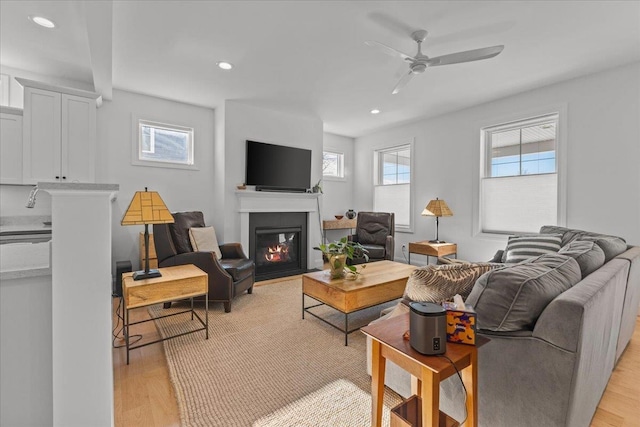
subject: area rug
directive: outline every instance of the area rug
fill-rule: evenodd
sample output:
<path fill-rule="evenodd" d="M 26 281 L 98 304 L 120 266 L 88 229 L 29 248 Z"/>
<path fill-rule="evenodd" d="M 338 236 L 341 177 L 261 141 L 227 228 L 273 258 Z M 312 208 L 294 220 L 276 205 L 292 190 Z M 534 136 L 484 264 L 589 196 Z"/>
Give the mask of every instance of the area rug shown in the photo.
<path fill-rule="evenodd" d="M 222 304 L 213 304 L 209 311 L 209 339 L 205 340 L 203 331 L 163 342 L 183 426 L 258 427 L 358 427 L 370 425 L 371 398 L 370 393 L 371 381 L 366 372 L 366 338 L 360 331 L 349 334 L 349 345 L 344 347 L 344 334 L 312 316 L 301 319 L 301 278 L 255 287 L 252 295 L 245 294 L 234 299 L 231 313 L 224 313 Z M 165 336 L 196 328 L 198 324 L 185 314 L 156 320 L 160 333 Z M 384 306 L 377 306 L 349 316 L 350 327 L 363 326 L 377 317 Z M 389 409 L 401 402 L 401 398 L 387 388 L 385 392 L 384 425 L 389 425 Z M 318 307 L 313 310 L 338 325 L 345 320 L 343 315 L 327 307 Z M 186 307 L 174 304 L 168 311 L 157 305 L 149 309 L 154 316 Z M 203 317 L 204 311 L 201 307 L 196 309 Z"/>

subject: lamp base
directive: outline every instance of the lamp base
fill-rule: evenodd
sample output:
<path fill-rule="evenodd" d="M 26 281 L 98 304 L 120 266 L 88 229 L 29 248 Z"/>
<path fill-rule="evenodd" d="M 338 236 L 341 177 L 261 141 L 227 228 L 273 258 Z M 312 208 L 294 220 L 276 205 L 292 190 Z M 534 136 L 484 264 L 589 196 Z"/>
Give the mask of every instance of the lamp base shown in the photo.
<path fill-rule="evenodd" d="M 434 243 L 439 244 L 446 243 L 445 241 L 441 241 L 436 239 L 437 240 L 429 240 L 429 243 Z"/>
<path fill-rule="evenodd" d="M 150 269 L 148 273 L 143 270 L 139 271 L 136 271 L 133 275 L 133 280 L 139 280 L 153 278 L 161 277 L 162 276 L 159 270 L 157 269 Z"/>

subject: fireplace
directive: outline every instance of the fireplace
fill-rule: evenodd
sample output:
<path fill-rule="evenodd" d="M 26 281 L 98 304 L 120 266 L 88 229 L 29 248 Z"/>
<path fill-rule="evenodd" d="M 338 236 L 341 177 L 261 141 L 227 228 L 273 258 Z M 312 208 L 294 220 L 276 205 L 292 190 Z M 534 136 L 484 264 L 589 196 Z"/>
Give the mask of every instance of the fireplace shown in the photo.
<path fill-rule="evenodd" d="M 307 272 L 307 214 L 303 212 L 288 212 L 284 213 L 251 213 L 249 217 L 249 257 L 254 260 L 256 267 L 256 280 L 263 280 L 300 274 Z"/>

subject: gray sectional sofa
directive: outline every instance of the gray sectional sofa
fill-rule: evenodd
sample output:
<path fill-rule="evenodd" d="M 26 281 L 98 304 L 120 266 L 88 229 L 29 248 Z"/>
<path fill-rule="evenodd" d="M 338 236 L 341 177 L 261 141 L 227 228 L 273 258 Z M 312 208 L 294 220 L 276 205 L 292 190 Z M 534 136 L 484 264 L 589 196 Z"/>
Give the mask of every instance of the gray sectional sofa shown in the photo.
<path fill-rule="evenodd" d="M 572 229 L 544 226 L 540 232 L 561 234 L 563 249 L 560 253 L 536 258 L 490 271 L 477 280 L 467 301 L 477 308 L 479 333 L 492 340 L 479 349 L 478 393 L 479 405 L 479 425 L 485 427 L 554 427 L 558 426 L 581 427 L 589 426 L 615 365 L 628 343 L 635 327 L 640 301 L 640 246 L 620 246 L 621 239 Z M 528 317 L 514 312 L 519 304 L 525 312 L 528 306 L 514 299 L 510 307 L 500 300 L 515 289 L 514 295 L 521 295 L 526 286 L 503 287 L 510 273 L 515 282 L 528 269 L 535 278 L 526 280 L 530 287 L 554 286 L 559 294 L 540 307 L 540 312 Z M 441 409 L 460 421 L 465 416 L 462 390 L 459 379 L 454 375 L 441 384 Z M 410 375 L 391 362 L 387 362 L 386 385 L 405 397 L 410 396 Z M 585 251 L 576 254 L 574 249 L 586 246 L 579 242 L 594 242 L 605 254 L 604 265 L 597 266 Z M 541 285 L 537 278 L 552 276 L 550 285 Z M 407 311 L 406 307 L 398 306 L 388 317 Z M 529 295 L 535 301 L 531 305 L 539 305 L 540 301 Z M 568 281 L 563 284 L 557 279 L 563 277 Z M 574 254 L 562 254 L 573 249 Z"/>

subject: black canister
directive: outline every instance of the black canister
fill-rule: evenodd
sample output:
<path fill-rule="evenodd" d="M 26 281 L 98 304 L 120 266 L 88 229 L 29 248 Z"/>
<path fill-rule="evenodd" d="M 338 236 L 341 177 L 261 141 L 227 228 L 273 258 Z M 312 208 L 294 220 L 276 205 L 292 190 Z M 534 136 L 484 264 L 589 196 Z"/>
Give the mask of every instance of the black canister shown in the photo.
<path fill-rule="evenodd" d="M 446 310 L 441 306 L 437 304 L 425 302 L 411 302 L 410 307 L 410 345 L 418 352 L 425 355 L 433 355 L 444 354 L 446 351 Z"/>

